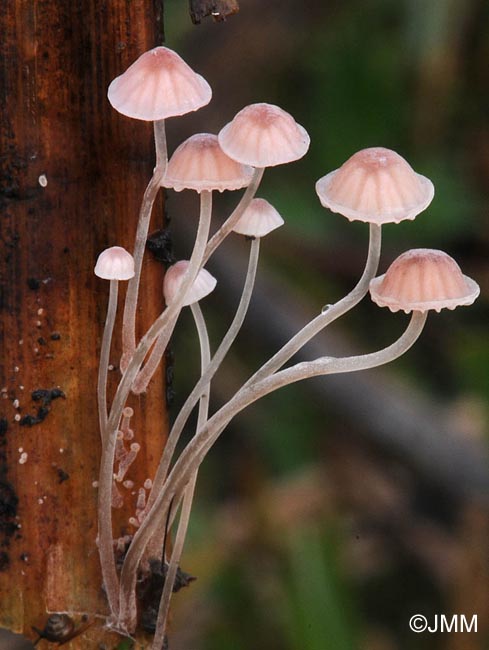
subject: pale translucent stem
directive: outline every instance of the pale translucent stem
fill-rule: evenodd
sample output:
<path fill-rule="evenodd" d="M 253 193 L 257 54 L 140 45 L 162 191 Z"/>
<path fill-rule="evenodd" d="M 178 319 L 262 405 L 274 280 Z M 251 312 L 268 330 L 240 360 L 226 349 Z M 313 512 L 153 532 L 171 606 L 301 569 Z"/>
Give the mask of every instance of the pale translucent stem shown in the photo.
<path fill-rule="evenodd" d="M 106 433 L 107 419 L 107 381 L 111 344 L 116 314 L 117 309 L 118 287 L 118 280 L 110 280 L 109 299 L 101 347 L 97 391 L 98 402 L 99 424 L 102 443 L 104 441 Z"/>
<path fill-rule="evenodd" d="M 203 263 L 204 265 L 217 248 L 230 233 L 237 222 L 241 217 L 254 197 L 262 179 L 265 168 L 255 168 L 251 181 L 237 206 L 228 218 L 210 239 L 207 245 Z"/>
<path fill-rule="evenodd" d="M 184 489 L 183 503 L 174 544 L 169 564 L 159 608 L 155 633 L 152 646 L 153 650 L 159 650 L 163 646 L 170 603 L 177 571 L 180 561 L 188 528 L 198 471 L 198 467 L 193 473 L 188 483 Z M 202 312 L 198 303 L 194 303 L 191 307 L 199 338 L 201 357 L 201 376 L 203 376 L 210 362 L 210 348 L 207 330 Z M 206 390 L 200 397 L 197 432 L 205 425 L 208 415 L 209 403 L 210 383 L 207 381 Z"/>
<path fill-rule="evenodd" d="M 135 275 L 129 282 L 127 290 L 124 308 L 122 334 L 122 356 L 120 364 L 121 369 L 124 373 L 136 346 L 136 314 L 142 265 L 153 207 L 157 195 L 166 172 L 167 162 L 167 153 L 165 124 L 164 120 L 154 122 L 154 133 L 157 163 L 152 176 L 144 194 L 140 210 L 133 253 L 135 269 Z"/>
<path fill-rule="evenodd" d="M 182 507 L 173 549 L 164 585 L 162 596 L 159 607 L 158 615 L 155 633 L 152 644 L 152 650 L 161 650 L 165 637 L 170 604 L 174 584 L 188 528 L 198 473 L 197 469 L 190 479 L 184 490 Z"/>
<path fill-rule="evenodd" d="M 132 386 L 132 392 L 136 394 L 140 394 L 146 391 L 149 384 L 160 363 L 162 357 L 166 349 L 169 339 L 168 332 L 163 332 L 158 338 L 146 362 L 138 374 Z M 195 253 L 195 249 L 189 263 L 191 266 Z M 201 197 L 203 201 L 203 197 L 206 192 L 202 192 Z M 204 262 L 202 261 L 200 266 L 202 266 Z M 172 327 L 170 334 L 173 330 Z"/>
<path fill-rule="evenodd" d="M 166 135 L 165 120 L 163 119 L 154 122 L 154 137 L 156 157 L 156 167 L 162 168 L 166 172 L 168 160 L 167 142 Z"/>
<path fill-rule="evenodd" d="M 184 427 L 194 407 L 221 364 L 240 330 L 248 309 L 254 286 L 259 255 L 260 239 L 254 239 L 251 244 L 249 262 L 242 294 L 235 316 L 230 326 L 216 352 L 181 409 L 172 427 L 157 471 L 153 481 L 153 486 L 149 496 L 147 508 L 149 509 L 162 487 L 168 472 L 170 463 Z"/>
<path fill-rule="evenodd" d="M 193 254 L 182 283 L 181 292 L 176 300 L 167 307 L 149 329 L 139 343 L 122 378 L 116 391 L 107 423 L 107 437 L 103 446 L 99 480 L 99 501 L 98 505 L 99 543 L 101 550 L 101 563 L 112 577 L 115 573 L 115 564 L 113 550 L 109 555 L 108 550 L 112 543 L 112 521 L 111 502 L 112 480 L 117 431 L 122 414 L 131 386 L 144 359 L 155 340 L 165 330 L 169 338 L 188 291 L 194 282 L 200 268 L 208 237 L 212 210 L 212 192 L 202 192 L 201 197 L 201 211 L 196 239 Z M 118 597 L 118 592 L 116 597 L 111 594 L 111 605 L 112 611 L 117 611 Z M 135 610 L 132 616 L 134 620 Z"/>
<path fill-rule="evenodd" d="M 153 376 L 157 370 L 168 344 L 169 338 L 165 332 L 159 336 L 149 355 L 149 357 L 136 378 L 131 390 L 134 394 L 138 395 L 146 392 L 149 384 Z"/>
<path fill-rule="evenodd" d="M 330 306 L 306 325 L 248 380 L 244 386 L 248 386 L 272 374 L 280 368 L 296 353 L 317 334 L 327 326 L 356 306 L 364 297 L 368 291 L 369 283 L 375 276 L 377 272 L 381 249 L 381 226 L 370 224 L 369 233 L 369 249 L 365 268 L 359 281 L 350 293 L 336 303 Z"/>
<path fill-rule="evenodd" d="M 170 503 L 174 495 L 179 493 L 199 466 L 207 453 L 231 419 L 246 407 L 262 397 L 279 388 L 309 377 L 362 370 L 371 368 L 388 363 L 399 357 L 411 347 L 420 335 L 426 320 L 426 313 L 413 312 L 408 328 L 396 342 L 381 351 L 365 355 L 342 358 L 326 357 L 298 364 L 275 374 L 259 382 L 239 390 L 231 400 L 212 416 L 207 423 L 188 444 L 173 467 L 160 493 L 138 531 L 126 555 L 121 576 L 121 609 L 135 589 L 136 571 L 145 548 L 151 537 L 165 517 Z"/>

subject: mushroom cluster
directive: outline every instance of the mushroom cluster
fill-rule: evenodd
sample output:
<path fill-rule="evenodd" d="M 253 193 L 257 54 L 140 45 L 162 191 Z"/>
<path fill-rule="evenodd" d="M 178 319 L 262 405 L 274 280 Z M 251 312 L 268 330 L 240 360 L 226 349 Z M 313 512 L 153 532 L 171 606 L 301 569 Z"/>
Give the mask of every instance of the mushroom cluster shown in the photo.
<path fill-rule="evenodd" d="M 420 248 L 406 252 L 393 262 L 385 274 L 377 277 L 383 225 L 413 219 L 430 205 L 434 195 L 433 182 L 413 170 L 406 160 L 394 151 L 377 146 L 355 153 L 339 168 L 318 179 L 315 187 L 322 206 L 349 219 L 369 223 L 369 247 L 364 272 L 350 293 L 311 320 L 277 352 L 217 411 L 209 417 L 209 395 L 212 380 L 242 326 L 252 294 L 262 238 L 284 224 L 284 219 L 265 198 L 254 198 L 266 168 L 292 162 L 307 154 L 310 141 L 306 130 L 279 106 L 260 102 L 243 108 L 218 134 L 195 133 L 177 147 L 168 161 L 166 148 L 165 119 L 199 109 L 212 99 L 208 83 L 167 47 L 158 47 L 145 53 L 109 85 L 108 97 L 112 105 L 122 116 L 154 122 L 156 165 L 142 202 L 132 255 L 116 245 L 100 253 L 95 269 L 96 276 L 110 280 L 109 305 L 100 354 L 98 397 L 102 455 L 98 486 L 99 493 L 98 544 L 111 626 L 128 635 L 138 626 L 137 578 L 147 570 L 149 547 L 161 548 L 169 526 L 178 521 L 172 552 L 165 550 L 165 580 L 155 628 L 152 650 L 159 650 L 164 642 L 170 601 L 186 535 L 199 466 L 230 420 L 249 404 L 276 389 L 307 377 L 360 370 L 387 363 L 407 351 L 421 333 L 428 311 L 472 304 L 480 289 L 445 252 Z M 145 392 L 164 353 L 183 307 L 190 306 L 200 344 L 200 377 L 177 416 L 155 475 L 139 487 L 136 514 L 126 522 L 132 535 L 113 534 L 112 513 L 114 502 L 114 477 L 124 477 L 128 453 L 121 441 L 135 437 L 132 429 L 128 434 L 128 394 Z M 162 187 L 178 192 L 189 190 L 199 193 L 200 210 L 192 253 L 188 260 L 180 260 L 167 270 L 163 286 L 166 307 L 140 340 L 136 340 L 136 320 L 142 263 L 154 200 Z M 358 304 L 369 292 L 375 304 L 412 314 L 410 322 L 401 338 L 380 351 L 353 357 L 324 357 L 305 363 L 285 365 L 313 336 Z M 241 297 L 233 321 L 212 356 L 200 300 L 216 289 L 217 281 L 203 266 L 231 233 L 244 235 L 249 244 L 249 260 Z M 129 281 L 124 302 L 120 367 L 123 373 L 108 406 L 107 378 L 118 299 L 118 281 Z M 210 237 L 213 192 L 245 190 L 233 211 Z M 194 435 L 177 457 L 176 452 L 182 430 L 197 404 L 198 414 Z M 121 568 L 115 561 L 113 539 L 130 539 Z M 139 443 L 132 442 L 130 462 L 139 462 Z"/>

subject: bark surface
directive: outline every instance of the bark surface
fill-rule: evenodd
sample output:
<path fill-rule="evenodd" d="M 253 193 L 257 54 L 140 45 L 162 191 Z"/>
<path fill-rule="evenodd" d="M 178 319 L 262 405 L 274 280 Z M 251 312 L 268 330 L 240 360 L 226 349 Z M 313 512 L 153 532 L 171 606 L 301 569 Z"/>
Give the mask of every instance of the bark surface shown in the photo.
<path fill-rule="evenodd" d="M 92 274 L 96 257 L 104 247 L 117 244 L 132 249 L 140 200 L 154 164 L 151 124 L 129 120 L 113 111 L 106 98 L 107 85 L 144 51 L 161 43 L 162 2 L 139 0 L 43 0 L 6 0 L 0 13 L 0 98 L 1 102 L 0 193 L 0 391 L 0 625 L 35 639 L 31 626 L 43 628 L 49 612 L 74 612 L 77 624 L 82 613 L 105 615 L 107 611 L 102 589 L 96 541 L 96 490 L 92 485 L 98 474 L 100 448 L 96 402 L 97 364 L 109 286 Z M 135 440 L 143 446 L 127 477 L 134 482 L 134 490 L 122 490 L 124 507 L 115 512 L 114 536 L 132 532 L 127 519 L 135 514 L 137 491 L 154 471 L 166 436 L 165 385 L 161 374 L 156 376 L 147 395 L 133 400 Z M 162 308 L 162 267 L 153 261 L 144 261 L 140 331 L 146 328 Z M 62 647 L 70 649 L 116 647 L 118 638 L 103 631 L 103 619 L 96 619 L 87 631 Z M 153 220 L 152 230 L 163 225 L 161 198 Z M 117 339 L 110 361 L 117 367 L 121 347 Z M 117 368 L 109 373 L 112 392 L 119 377 Z M 48 647 L 46 640 L 37 647 Z"/>

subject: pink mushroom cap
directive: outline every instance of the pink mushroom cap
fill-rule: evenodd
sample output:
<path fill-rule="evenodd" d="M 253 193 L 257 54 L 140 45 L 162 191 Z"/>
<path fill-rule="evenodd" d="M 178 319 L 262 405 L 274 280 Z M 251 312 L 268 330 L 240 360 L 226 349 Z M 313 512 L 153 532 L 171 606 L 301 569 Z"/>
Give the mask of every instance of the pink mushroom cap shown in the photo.
<path fill-rule="evenodd" d="M 431 249 L 413 249 L 402 254 L 393 262 L 385 274 L 371 280 L 369 288 L 372 300 L 379 306 L 388 308 L 393 312 L 401 310 L 405 312 L 434 310 L 438 312 L 443 308 L 454 309 L 458 306 L 471 305 L 480 293 L 479 285 L 470 278 L 462 274 L 461 270 L 456 261 L 443 251 Z"/>
<path fill-rule="evenodd" d="M 266 199 L 254 198 L 232 229 L 236 233 L 255 238 L 261 238 L 284 224 L 284 221 L 278 212 Z"/>
<path fill-rule="evenodd" d="M 256 103 L 243 108 L 219 133 L 219 143 L 227 155 L 240 162 L 254 167 L 263 168 L 284 164 L 299 159 L 304 156 L 309 147 L 310 141 L 309 135 L 301 125 L 297 124 L 291 115 L 277 106 L 265 103 Z"/>
<path fill-rule="evenodd" d="M 253 174 L 253 169 L 231 159 L 222 151 L 216 135 L 206 133 L 193 135 L 182 143 L 175 151 L 169 161 L 165 177 L 162 182 L 163 186 L 179 191 L 189 189 L 199 192 L 217 190 L 221 192 L 225 190 L 236 190 L 248 186 Z"/>
<path fill-rule="evenodd" d="M 165 274 L 163 286 L 163 291 L 167 305 L 172 303 L 177 298 L 186 272 L 189 264 L 188 260 L 182 260 L 168 268 Z M 215 278 L 205 269 L 201 269 L 198 274 L 193 284 L 187 292 L 183 306 L 188 306 L 199 301 L 213 291 L 217 282 Z"/>
<path fill-rule="evenodd" d="M 95 275 L 103 279 L 114 280 L 129 280 L 135 275 L 134 266 L 134 260 L 131 254 L 121 247 L 117 246 L 113 246 L 101 252 L 97 260 L 94 270 Z"/>
<path fill-rule="evenodd" d="M 429 179 L 416 173 L 402 156 L 391 150 L 380 147 L 362 149 L 353 155 L 338 169 L 319 179 L 316 184 L 316 191 L 323 206 L 346 217 L 351 221 L 356 220 L 375 224 L 396 223 L 406 219 L 412 220 L 430 204 L 434 195 L 434 186 Z"/>
<path fill-rule="evenodd" d="M 185 114 L 196 110 L 209 103 L 213 93 L 206 80 L 191 69 L 178 54 L 163 46 L 159 46 L 142 54 L 126 71 L 111 82 L 108 89 L 108 98 L 111 104 L 118 112 L 129 117 L 147 121 L 154 121 Z"/>

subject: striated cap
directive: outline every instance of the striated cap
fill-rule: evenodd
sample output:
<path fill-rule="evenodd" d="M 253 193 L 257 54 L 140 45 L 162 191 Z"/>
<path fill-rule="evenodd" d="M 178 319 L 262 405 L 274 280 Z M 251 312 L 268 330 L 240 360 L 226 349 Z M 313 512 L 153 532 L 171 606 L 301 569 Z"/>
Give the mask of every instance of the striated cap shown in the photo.
<path fill-rule="evenodd" d="M 303 157 L 309 148 L 310 140 L 308 133 L 301 125 L 297 124 L 291 115 L 275 105 L 264 103 L 256 103 L 248 106 L 241 110 L 219 133 L 219 143 L 227 155 L 241 163 L 260 168 L 275 166 L 293 161 Z"/>
<path fill-rule="evenodd" d="M 175 151 L 169 161 L 165 177 L 162 182 L 163 186 L 179 191 L 186 189 L 191 189 L 199 192 L 217 190 L 221 192 L 225 190 L 236 190 L 248 186 L 253 174 L 253 169 L 229 158 L 222 150 L 219 144 L 217 136 L 212 134 L 196 134 L 184 141 Z"/>
<path fill-rule="evenodd" d="M 469 305 L 473 303 L 479 294 L 480 290 L 476 282 L 470 278 L 462 274 L 460 267 L 449 255 L 440 250 L 426 249 L 414 249 L 406 252 L 397 258 L 391 265 L 385 274 L 372 280 L 369 288 L 372 300 L 381 307 L 387 307 L 393 312 L 401 310 L 405 312 L 434 310 L 438 312 L 444 308 L 453 309 L 458 306 Z"/>
<path fill-rule="evenodd" d="M 114 246 L 103 251 L 98 257 L 94 271 L 95 275 L 101 278 L 111 280 L 129 280 L 135 275 L 134 266 L 134 261 L 132 255 L 123 248 L 118 246 Z"/>
<path fill-rule="evenodd" d="M 163 286 L 163 291 L 166 303 L 171 304 L 177 298 L 186 272 L 189 264 L 188 260 L 182 260 L 168 268 L 165 274 Z M 205 269 L 201 269 L 198 274 L 193 284 L 187 293 L 183 306 L 188 306 L 199 301 L 213 291 L 217 282 L 215 278 Z"/>
<path fill-rule="evenodd" d="M 255 238 L 261 238 L 277 228 L 283 225 L 284 221 L 276 209 L 266 200 L 260 198 L 256 198 L 251 201 L 249 205 L 232 229 L 236 233 Z"/>
<path fill-rule="evenodd" d="M 209 103 L 213 93 L 207 81 L 191 69 L 178 54 L 162 45 L 142 54 L 124 73 L 114 79 L 109 86 L 108 98 L 112 106 L 119 112 L 129 117 L 147 121 L 154 121 L 185 114 L 196 110 Z"/>
<path fill-rule="evenodd" d="M 434 195 L 434 186 L 429 179 L 414 172 L 406 160 L 394 151 L 380 147 L 374 147 L 361 150 L 348 159 L 341 167 L 318 180 L 316 184 L 316 191 L 323 206 L 343 215 L 351 221 L 356 220 L 380 225 L 386 223 L 397 223 L 406 219 L 412 220 L 430 204 Z"/>

